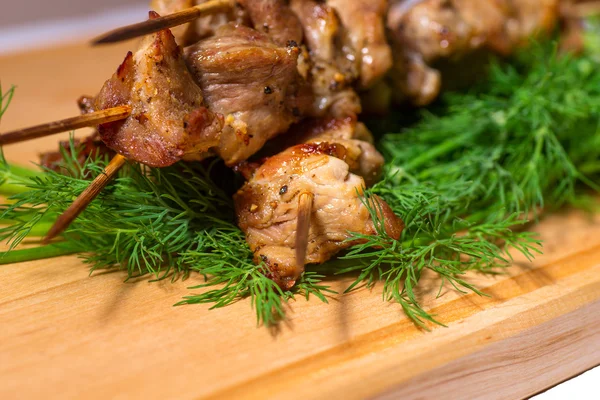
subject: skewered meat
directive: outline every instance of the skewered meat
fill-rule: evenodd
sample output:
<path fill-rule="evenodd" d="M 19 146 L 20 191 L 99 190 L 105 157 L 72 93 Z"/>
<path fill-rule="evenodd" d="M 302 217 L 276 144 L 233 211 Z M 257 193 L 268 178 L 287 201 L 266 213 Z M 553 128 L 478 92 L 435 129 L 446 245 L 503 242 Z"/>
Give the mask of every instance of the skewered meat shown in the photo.
<path fill-rule="evenodd" d="M 395 55 L 394 68 L 390 77 L 397 91 L 417 105 L 426 105 L 436 98 L 446 80 L 450 81 L 468 74 L 459 62 L 467 56 L 473 57 L 477 52 L 492 53 L 506 55 L 533 34 L 550 30 L 557 21 L 559 0 L 491 0 L 481 1 L 459 0 L 395 1 L 391 6 L 387 18 Z M 445 70 L 459 69 L 459 76 L 442 80 Z M 467 63 L 472 65 L 477 63 L 471 60 Z"/>
<path fill-rule="evenodd" d="M 216 35 L 186 49 L 186 59 L 204 93 L 206 103 L 211 110 L 225 116 L 225 124 L 217 152 L 230 166 L 246 159 L 263 147 L 266 141 L 278 134 L 287 131 L 291 124 L 298 121 L 305 114 L 310 102 L 309 92 L 297 70 L 297 61 L 299 50 L 297 46 L 282 47 L 274 44 L 268 36 L 251 28 L 227 24 L 218 29 Z"/>
<path fill-rule="evenodd" d="M 328 143 L 344 146 L 344 160 L 349 166 L 350 172 L 360 176 L 364 179 L 367 186 L 373 185 L 380 177 L 384 161 L 383 157 L 374 146 L 372 135 L 366 126 L 352 117 L 340 118 L 330 118 L 312 119 L 306 120 L 292 128 L 289 133 L 284 136 L 289 147 L 293 143 L 311 143 L 315 144 Z"/>
<path fill-rule="evenodd" d="M 303 28 L 309 53 L 302 53 L 300 68 L 311 85 L 314 99 L 310 115 L 316 117 L 322 117 L 329 115 L 341 118 L 358 115 L 362 110 L 359 97 L 352 86 L 359 76 L 357 57 L 347 38 L 344 34 L 339 20 L 334 9 L 324 4 L 309 0 L 292 0 L 290 4 L 293 11 L 298 15 Z"/>
<path fill-rule="evenodd" d="M 340 251 L 356 244 L 348 240 L 353 232 L 369 235 L 377 235 L 378 231 L 361 197 L 365 183 L 361 177 L 350 172 L 345 160 L 346 150 L 342 145 L 323 142 L 319 144 L 303 144 L 292 147 L 266 161 L 234 197 L 240 228 L 245 232 L 247 241 L 255 256 L 255 263 L 263 262 L 268 266 L 272 279 L 284 289 L 290 289 L 303 272 L 303 266 L 296 263 L 295 253 L 298 210 L 298 199 L 301 193 L 310 193 L 314 195 L 306 258 L 306 263 L 323 263 Z M 383 200 L 375 196 L 372 199 L 374 209 L 379 210 L 379 217 L 383 219 L 385 231 L 391 238 L 399 239 L 403 226 L 402 221 L 398 219 Z"/>
<path fill-rule="evenodd" d="M 167 15 L 184 10 L 193 6 L 198 2 L 191 0 L 150 0 L 150 9 L 161 15 Z M 171 31 L 174 36 L 177 43 L 183 46 L 192 43 L 197 38 L 197 34 L 195 30 L 195 25 L 193 22 L 171 28 Z M 214 16 L 210 16 L 206 18 L 211 18 Z"/>
<path fill-rule="evenodd" d="M 169 30 L 164 30 L 145 38 L 135 55 L 130 52 L 113 77 L 106 82 L 95 100 L 95 109 L 104 109 L 121 105 L 129 105 L 133 108 L 131 116 L 124 120 L 100 125 L 98 129 L 101 137 L 108 147 L 133 160 L 155 167 L 162 167 L 170 165 L 182 159 L 196 159 L 218 145 L 223 122 L 221 117 L 208 110 L 204 105 L 202 93 L 186 66 L 182 53 Z M 150 15 L 156 17 L 156 12 Z"/>
<path fill-rule="evenodd" d="M 302 27 L 297 17 L 288 6 L 285 0 L 238 0 L 238 2 L 247 12 L 253 24 L 255 29 L 268 35 L 277 44 L 281 46 L 285 46 L 292 42 L 297 45 L 301 43 L 303 38 Z"/>
<path fill-rule="evenodd" d="M 350 43 L 356 52 L 360 63 L 360 87 L 369 88 L 379 81 L 388 71 L 392 65 L 392 57 L 391 50 L 386 37 L 384 20 L 388 6 L 388 0 L 327 0 L 327 4 L 336 10 L 348 35 Z"/>
<path fill-rule="evenodd" d="M 195 43 L 199 40 L 214 35 L 217 28 L 229 22 L 234 22 L 249 25 L 250 23 L 247 13 L 236 3 L 229 12 L 224 12 L 198 18 L 195 22 L 185 24 L 170 29 L 177 40 L 176 41 L 180 46 L 185 47 Z M 151 9 L 162 15 L 166 15 L 181 11 L 194 6 L 205 3 L 210 0 L 151 0 L 150 5 Z"/>

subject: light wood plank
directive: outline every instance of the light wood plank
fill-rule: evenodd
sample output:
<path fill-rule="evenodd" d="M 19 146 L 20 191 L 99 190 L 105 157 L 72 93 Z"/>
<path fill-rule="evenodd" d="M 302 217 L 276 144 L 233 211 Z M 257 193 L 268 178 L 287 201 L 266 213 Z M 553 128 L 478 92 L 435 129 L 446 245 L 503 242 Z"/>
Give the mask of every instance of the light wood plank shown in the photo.
<path fill-rule="evenodd" d="M 207 306 L 171 307 L 200 279 L 193 277 L 187 282 L 124 282 L 124 273 L 88 274 L 87 268 L 75 256 L 0 267 L 0 398 L 182 398 L 297 398 L 432 397 L 470 388 L 465 397 L 508 398 L 527 396 L 600 363 L 600 217 L 590 217 L 578 212 L 565 212 L 545 218 L 538 229 L 545 242 L 545 254 L 531 263 L 518 256 L 505 276 L 491 277 L 473 275 L 468 278 L 492 296 L 461 295 L 449 289 L 437 300 L 438 281 L 427 275 L 422 300 L 449 328 L 435 327 L 429 334 L 418 330 L 406 319 L 397 305 L 382 303 L 379 288 L 333 297 L 328 305 L 300 300 L 291 306 L 289 323 L 276 332 L 257 327 L 248 300 L 225 309 L 209 311 Z M 77 114 L 76 98 L 83 94 L 93 94 L 121 62 L 130 44 L 96 49 L 74 46 L 0 58 L 0 80 L 19 85 L 13 104 L 0 126 L 0 132 Z M 35 159 L 39 151 L 56 148 L 56 138 L 44 138 L 22 146 L 6 147 L 7 158 L 20 163 Z M 334 289 L 342 290 L 348 282 L 341 279 L 330 281 Z"/>

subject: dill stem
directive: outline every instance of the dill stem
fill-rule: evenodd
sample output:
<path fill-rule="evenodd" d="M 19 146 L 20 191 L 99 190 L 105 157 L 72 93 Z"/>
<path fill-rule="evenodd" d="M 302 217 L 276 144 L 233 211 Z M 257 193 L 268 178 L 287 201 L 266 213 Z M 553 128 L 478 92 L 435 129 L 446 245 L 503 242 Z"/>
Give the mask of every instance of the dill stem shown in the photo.
<path fill-rule="evenodd" d="M 34 177 L 39 177 L 43 176 L 44 172 L 24 167 L 17 165 L 10 165 L 9 169 L 12 174 L 16 176 L 25 178 Z"/>
<path fill-rule="evenodd" d="M 422 153 L 403 166 L 403 169 L 407 171 L 418 167 L 438 157 L 454 150 L 462 145 L 463 141 L 457 138 L 453 138 L 447 140 L 427 151 Z"/>
<path fill-rule="evenodd" d="M 57 244 L 52 244 L 28 249 L 16 250 L 5 252 L 0 252 L 0 265 L 44 259 L 68 255 L 77 253 L 79 250 L 72 247 L 65 243 L 55 243 Z"/>
<path fill-rule="evenodd" d="M 0 185 L 0 195 L 6 196 L 10 196 L 28 191 L 29 189 L 22 184 L 20 183 L 10 182 L 6 182 Z"/>
<path fill-rule="evenodd" d="M 33 226 L 29 232 L 27 236 L 30 237 L 42 237 L 46 236 L 46 235 L 54 223 L 50 222 L 46 223 L 40 222 Z"/>
<path fill-rule="evenodd" d="M 6 196 L 22 193 L 31 190 L 26 184 L 29 179 L 30 178 L 43 176 L 43 172 L 16 165 L 10 165 L 7 170 L 0 172 L 0 180 L 4 180 L 0 187 L 0 194 Z"/>
<path fill-rule="evenodd" d="M 26 237 L 38 237 L 45 236 L 53 224 L 53 222 L 49 220 L 45 222 L 43 218 L 42 220 L 34 225 L 29 231 Z M 15 220 L 0 219 L 0 227 L 3 228 L 7 225 L 9 226 L 15 224 Z"/>

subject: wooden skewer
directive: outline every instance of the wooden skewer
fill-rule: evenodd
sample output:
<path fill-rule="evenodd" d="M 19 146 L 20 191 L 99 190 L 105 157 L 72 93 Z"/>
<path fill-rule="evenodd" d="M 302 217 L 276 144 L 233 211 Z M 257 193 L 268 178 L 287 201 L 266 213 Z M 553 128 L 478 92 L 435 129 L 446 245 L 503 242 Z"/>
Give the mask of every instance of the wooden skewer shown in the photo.
<path fill-rule="evenodd" d="M 52 122 L 36 126 L 7 133 L 0 135 L 0 146 L 11 144 L 47 136 L 58 133 L 101 124 L 115 121 L 127 118 L 131 112 L 131 107 L 127 106 L 120 106 L 111 108 L 66 119 Z"/>
<path fill-rule="evenodd" d="M 119 170 L 126 162 L 126 158 L 118 153 L 110 162 L 102 174 L 98 175 L 64 213 L 60 215 L 43 240 L 43 244 L 48 244 L 52 239 L 61 234 L 98 195 Z"/>
<path fill-rule="evenodd" d="M 299 201 L 296 237 L 296 264 L 297 268 L 304 268 L 305 264 L 306 256 L 308 245 L 309 234 L 314 195 L 308 192 L 304 192 L 299 195 Z"/>
<path fill-rule="evenodd" d="M 199 17 L 213 14 L 231 9 L 233 6 L 233 0 L 211 0 L 190 8 L 168 15 L 138 23 L 115 29 L 92 40 L 93 45 L 113 43 L 145 35 L 193 21 Z"/>

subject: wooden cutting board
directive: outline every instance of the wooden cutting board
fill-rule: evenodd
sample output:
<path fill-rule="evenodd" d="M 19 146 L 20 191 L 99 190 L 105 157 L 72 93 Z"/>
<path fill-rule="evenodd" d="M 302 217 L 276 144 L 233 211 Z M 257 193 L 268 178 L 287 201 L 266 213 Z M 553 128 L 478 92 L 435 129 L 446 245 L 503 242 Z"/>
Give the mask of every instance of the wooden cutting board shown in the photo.
<path fill-rule="evenodd" d="M 518 398 L 528 396 L 558 383 L 600 363 L 600 218 L 567 211 L 544 218 L 538 229 L 545 242 L 544 253 L 531 264 L 518 255 L 505 275 L 494 277 L 473 275 L 468 278 L 491 296 L 464 295 L 448 289 L 437 299 L 438 281 L 429 276 L 423 280 L 422 303 L 448 327 L 433 326 L 431 332 L 420 331 L 404 316 L 399 305 L 382 302 L 380 288 L 331 297 L 327 306 L 316 299 L 296 301 L 288 310 L 289 320 L 277 329 L 258 328 L 248 300 L 223 309 L 210 311 L 207 305 L 172 307 L 199 280 L 196 276 L 184 283 L 136 281 L 124 283 L 122 272 L 88 275 L 88 268 L 73 256 L 0 267 L 0 399 L 49 398 L 179 398 L 409 398 Z M 16 96 L 0 127 L 4 131 L 77 114 L 76 99 L 83 94 L 94 94 L 120 63 L 131 44 L 91 49 L 80 45 L 0 57 L 0 78 L 4 85 L 17 84 Z M 5 148 L 8 160 L 21 164 L 36 160 L 40 151 L 56 148 L 57 136 Z M 343 290 L 349 282 L 334 278 L 329 282 L 334 289 Z"/>

